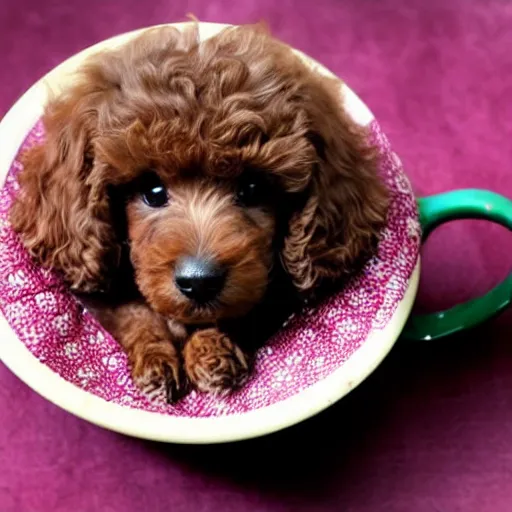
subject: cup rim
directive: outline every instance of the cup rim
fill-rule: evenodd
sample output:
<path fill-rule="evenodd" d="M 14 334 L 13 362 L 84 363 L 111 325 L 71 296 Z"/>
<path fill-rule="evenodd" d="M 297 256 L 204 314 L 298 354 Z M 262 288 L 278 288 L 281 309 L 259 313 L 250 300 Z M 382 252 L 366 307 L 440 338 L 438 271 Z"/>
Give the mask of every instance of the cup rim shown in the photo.
<path fill-rule="evenodd" d="M 418 289 L 420 262 L 420 257 L 410 278 L 407 290 L 387 325 L 382 330 L 374 330 L 366 340 L 344 364 L 325 378 L 289 398 L 266 407 L 240 414 L 210 417 L 181 417 L 140 410 L 106 401 L 68 382 L 37 359 L 18 338 L 5 319 L 0 314 L 0 358 L 8 368 L 32 389 L 51 402 L 74 415 L 107 429 L 135 437 L 165 442 L 192 444 L 207 444 L 236 441 L 262 436 L 289 427 L 317 414 L 342 398 L 371 374 L 389 352 L 399 335 L 410 313 Z M 42 113 L 49 89 L 56 92 L 69 78 L 69 74 L 89 55 L 107 47 L 115 47 L 153 27 L 147 27 L 110 38 L 91 46 L 69 58 L 48 73 L 21 96 L 0 122 L 0 179 L 4 180 L 23 141 Z M 373 116 L 367 107 L 348 86 L 342 84 L 346 107 L 356 121 L 364 125 L 372 122 Z M 201 40 L 210 37 L 230 25 L 199 22 Z M 335 77 L 328 69 L 294 48 L 296 53 L 318 72 Z M 187 23 L 169 24 L 182 29 Z"/>

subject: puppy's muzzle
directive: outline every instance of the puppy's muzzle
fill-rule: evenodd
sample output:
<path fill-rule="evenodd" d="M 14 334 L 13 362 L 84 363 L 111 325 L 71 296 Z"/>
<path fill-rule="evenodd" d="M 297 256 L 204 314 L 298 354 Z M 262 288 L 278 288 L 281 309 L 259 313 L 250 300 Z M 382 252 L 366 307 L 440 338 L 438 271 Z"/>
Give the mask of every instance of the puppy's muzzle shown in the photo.
<path fill-rule="evenodd" d="M 198 304 L 204 304 L 214 300 L 221 292 L 225 284 L 227 271 L 226 269 L 210 259 L 194 257 L 186 257 L 179 260 L 175 269 L 175 283 L 180 292 L 185 296 Z"/>

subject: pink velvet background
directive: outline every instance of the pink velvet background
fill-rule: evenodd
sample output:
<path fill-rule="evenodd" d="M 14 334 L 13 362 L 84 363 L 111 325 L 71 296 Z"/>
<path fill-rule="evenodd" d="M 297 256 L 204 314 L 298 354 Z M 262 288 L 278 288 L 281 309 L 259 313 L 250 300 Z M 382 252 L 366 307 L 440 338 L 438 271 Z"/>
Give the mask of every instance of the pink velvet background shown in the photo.
<path fill-rule="evenodd" d="M 1 512 L 64 511 L 261 511 L 510 512 L 512 506 L 512 317 L 510 312 L 470 333 L 437 343 L 399 344 L 377 371 L 359 388 L 330 410 L 303 424 L 268 438 L 229 446 L 197 447 L 164 446 L 127 438 L 100 429 L 75 418 L 38 397 L 1 365 L 0 369 L 0 508 Z M 404 164 L 419 195 L 461 187 L 486 187 L 512 197 L 512 3 L 507 0 L 329 0 L 305 1 L 241 0 L 235 3 L 220 0 L 112 1 L 3 0 L 0 12 L 0 115 L 4 114 L 17 97 L 44 72 L 83 47 L 120 32 L 155 23 L 179 20 L 192 11 L 202 20 L 238 23 L 266 18 L 277 35 L 327 65 L 349 83 L 370 106 Z M 431 310 L 480 293 L 510 271 L 512 236 L 501 228 L 474 222 L 461 222 L 442 229 L 429 243 L 425 253 L 420 305 Z"/>

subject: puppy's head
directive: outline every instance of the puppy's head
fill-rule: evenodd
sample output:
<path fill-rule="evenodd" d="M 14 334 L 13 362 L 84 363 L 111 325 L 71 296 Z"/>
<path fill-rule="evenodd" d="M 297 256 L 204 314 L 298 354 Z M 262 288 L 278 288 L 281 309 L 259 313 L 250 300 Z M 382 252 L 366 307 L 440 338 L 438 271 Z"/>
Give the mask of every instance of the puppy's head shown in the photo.
<path fill-rule="evenodd" d="M 342 107 L 338 82 L 312 72 L 289 48 L 268 36 L 263 30 L 254 27 L 232 28 L 200 44 L 195 26 L 182 33 L 169 27 L 151 30 L 122 48 L 92 57 L 82 68 L 74 85 L 48 105 L 43 119 L 47 134 L 45 144 L 26 152 L 20 178 L 21 192 L 13 207 L 10 220 L 37 261 L 60 271 L 73 288 L 84 292 L 106 289 L 119 264 L 122 244 L 127 242 L 138 288 L 155 310 L 186 322 L 198 323 L 245 315 L 263 297 L 274 266 L 281 264 L 298 290 L 307 293 L 352 271 L 372 250 L 386 214 L 386 193 L 376 173 L 375 156 L 366 143 L 366 134 L 349 119 Z"/>

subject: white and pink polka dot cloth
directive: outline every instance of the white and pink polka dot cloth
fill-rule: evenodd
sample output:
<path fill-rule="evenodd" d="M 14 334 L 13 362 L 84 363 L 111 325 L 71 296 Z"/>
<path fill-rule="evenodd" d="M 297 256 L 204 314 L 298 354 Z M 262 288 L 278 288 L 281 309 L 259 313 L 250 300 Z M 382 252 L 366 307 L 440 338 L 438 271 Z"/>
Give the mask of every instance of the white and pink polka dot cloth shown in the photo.
<path fill-rule="evenodd" d="M 17 336 L 38 360 L 69 382 L 105 400 L 135 408 L 183 417 L 207 417 L 240 413 L 274 404 L 292 396 L 324 378 L 343 365 L 365 341 L 372 330 L 383 328 L 390 319 L 408 287 L 408 282 L 418 259 L 421 235 L 415 198 L 398 158 L 391 150 L 388 142 L 375 121 L 371 125 L 371 135 L 380 150 L 380 171 L 391 193 L 391 205 L 387 227 L 383 233 L 378 256 L 367 264 L 363 273 L 341 292 L 331 297 L 319 307 L 294 317 L 258 352 L 254 373 L 246 386 L 228 398 L 218 399 L 194 392 L 175 405 L 151 404 L 139 393 L 131 381 L 126 357 L 118 344 L 79 304 L 56 275 L 33 264 L 8 222 L 8 213 L 13 197 L 17 192 L 16 176 L 22 164 L 14 160 L 0 196 L 0 309 Z M 45 137 L 41 124 L 36 124 L 21 148 L 40 142 Z"/>

